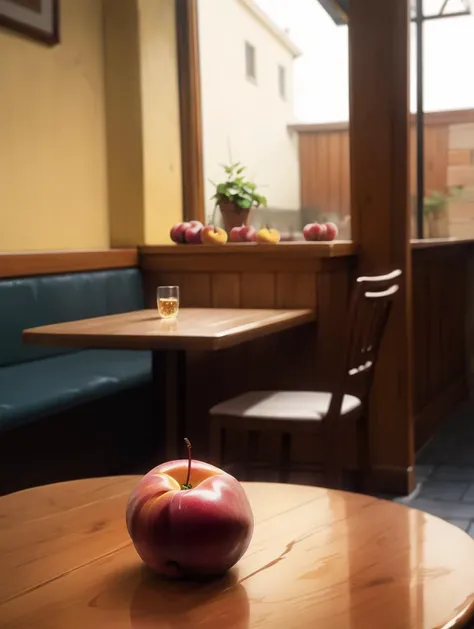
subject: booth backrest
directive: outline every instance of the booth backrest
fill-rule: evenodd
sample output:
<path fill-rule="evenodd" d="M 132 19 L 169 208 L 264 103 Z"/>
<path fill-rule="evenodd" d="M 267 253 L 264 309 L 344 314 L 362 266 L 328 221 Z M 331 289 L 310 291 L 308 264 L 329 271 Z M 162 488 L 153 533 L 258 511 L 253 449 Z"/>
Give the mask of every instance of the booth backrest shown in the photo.
<path fill-rule="evenodd" d="M 0 366 L 11 365 L 74 351 L 70 349 L 27 346 L 22 341 L 21 336 L 23 329 L 49 324 L 138 310 L 144 307 L 144 302 L 140 272 L 135 268 L 97 271 L 17 278 L 0 280 Z"/>

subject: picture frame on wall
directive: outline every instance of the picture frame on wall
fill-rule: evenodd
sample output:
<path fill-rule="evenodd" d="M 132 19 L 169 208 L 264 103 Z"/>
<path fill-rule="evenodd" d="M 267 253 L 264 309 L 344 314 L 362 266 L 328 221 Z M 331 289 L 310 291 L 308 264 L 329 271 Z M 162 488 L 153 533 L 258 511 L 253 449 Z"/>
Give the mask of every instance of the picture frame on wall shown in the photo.
<path fill-rule="evenodd" d="M 0 26 L 13 30 L 28 37 L 49 45 L 54 45 L 59 43 L 59 0 L 0 0 Z"/>

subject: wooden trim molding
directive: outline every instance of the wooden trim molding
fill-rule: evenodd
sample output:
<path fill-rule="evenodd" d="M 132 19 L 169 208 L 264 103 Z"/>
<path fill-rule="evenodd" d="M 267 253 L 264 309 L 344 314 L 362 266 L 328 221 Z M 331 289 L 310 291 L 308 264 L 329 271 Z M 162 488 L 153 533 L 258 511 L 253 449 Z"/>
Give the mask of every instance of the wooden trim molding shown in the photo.
<path fill-rule="evenodd" d="M 474 123 L 474 109 L 467 109 L 465 110 L 455 110 L 432 112 L 428 112 L 424 114 L 425 125 L 450 125 Z M 288 129 L 300 133 L 312 133 L 343 132 L 349 129 L 349 121 L 340 121 L 342 122 L 324 123 L 314 123 L 292 124 L 288 125 Z M 416 124 L 416 118 L 414 114 L 409 114 L 409 124 Z"/>
<path fill-rule="evenodd" d="M 242 257 L 247 256 L 258 259 L 270 256 L 280 257 L 327 258 L 355 255 L 357 251 L 355 244 L 351 241 L 336 241 L 332 242 L 287 242 L 276 244 L 228 243 L 224 246 L 204 245 L 168 245 L 146 246 L 139 247 L 140 255 L 148 254 L 196 257 L 210 255 L 217 256 L 221 259 L 226 256 L 233 256 L 238 255 Z"/>
<path fill-rule="evenodd" d="M 446 247 L 458 247 L 462 246 L 471 247 L 474 243 L 474 239 L 461 239 L 453 237 L 447 237 L 449 238 L 417 239 L 413 239 L 409 242 L 411 242 L 412 250 L 433 249 L 438 249 Z"/>
<path fill-rule="evenodd" d="M 183 219 L 205 221 L 202 120 L 200 67 L 199 56 L 198 11 L 197 0 L 175 0 L 179 82 L 181 146 L 183 207 Z"/>
<path fill-rule="evenodd" d="M 138 266 L 138 255 L 136 249 L 112 249 L 110 250 L 57 251 L 46 252 L 0 253 L 0 278 L 23 277 L 27 276 L 42 275 L 111 269 L 126 268 Z"/>

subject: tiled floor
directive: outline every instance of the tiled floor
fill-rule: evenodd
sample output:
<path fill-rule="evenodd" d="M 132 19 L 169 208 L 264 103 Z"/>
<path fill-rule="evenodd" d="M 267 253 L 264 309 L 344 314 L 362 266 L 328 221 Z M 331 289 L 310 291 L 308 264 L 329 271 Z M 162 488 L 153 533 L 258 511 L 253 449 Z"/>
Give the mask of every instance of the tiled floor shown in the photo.
<path fill-rule="evenodd" d="M 417 481 L 416 489 L 409 497 L 396 500 L 415 508 L 419 509 L 447 520 L 463 529 L 474 538 L 474 403 L 470 402 L 459 409 L 418 456 L 416 469 Z"/>

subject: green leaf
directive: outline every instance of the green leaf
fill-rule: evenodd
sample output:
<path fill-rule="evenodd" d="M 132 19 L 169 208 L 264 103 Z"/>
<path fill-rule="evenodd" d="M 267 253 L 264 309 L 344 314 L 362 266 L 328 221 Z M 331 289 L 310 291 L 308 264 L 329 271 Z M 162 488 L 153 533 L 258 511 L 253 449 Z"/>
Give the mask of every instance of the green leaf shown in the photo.
<path fill-rule="evenodd" d="M 240 198 L 236 200 L 237 205 L 241 208 L 244 209 L 250 209 L 252 202 L 249 200 L 244 198 Z"/>

